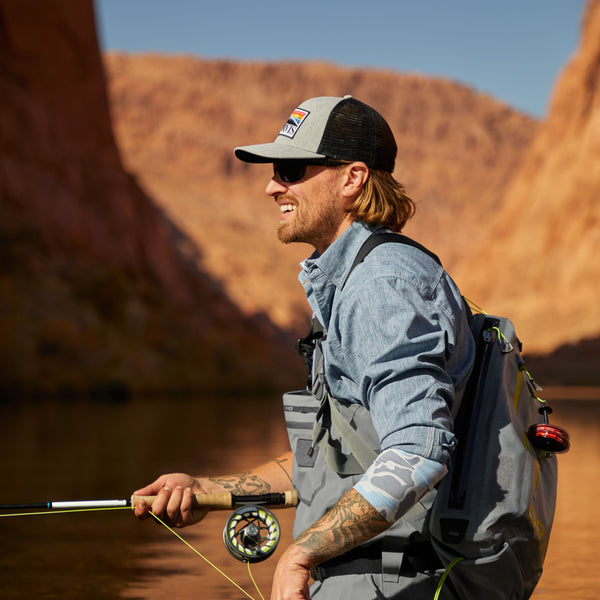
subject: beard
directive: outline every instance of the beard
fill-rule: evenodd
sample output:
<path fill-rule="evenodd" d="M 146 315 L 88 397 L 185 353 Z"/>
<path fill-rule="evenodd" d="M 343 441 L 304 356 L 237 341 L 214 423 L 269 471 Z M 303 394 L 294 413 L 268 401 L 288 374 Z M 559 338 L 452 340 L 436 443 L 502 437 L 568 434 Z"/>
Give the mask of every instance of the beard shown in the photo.
<path fill-rule="evenodd" d="M 319 198 L 305 199 L 294 198 L 295 211 L 290 219 L 279 223 L 277 232 L 279 241 L 286 244 L 298 242 L 308 243 L 317 248 L 329 246 L 335 238 L 341 221 L 345 215 L 340 216 L 339 210 L 332 197 L 325 189 L 319 193 Z"/>

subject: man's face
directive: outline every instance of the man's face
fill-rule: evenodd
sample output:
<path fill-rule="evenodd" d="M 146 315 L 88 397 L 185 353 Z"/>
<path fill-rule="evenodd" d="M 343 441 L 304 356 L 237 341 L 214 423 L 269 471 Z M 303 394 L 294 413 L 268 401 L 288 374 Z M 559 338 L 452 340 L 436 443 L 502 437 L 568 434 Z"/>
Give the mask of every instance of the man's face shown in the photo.
<path fill-rule="evenodd" d="M 278 230 L 278 237 L 283 243 L 304 242 L 311 244 L 321 253 L 344 231 L 351 221 L 346 211 L 346 201 L 341 192 L 341 182 L 345 168 L 308 165 L 304 175 L 300 180 L 287 184 L 276 171 L 266 187 L 266 193 L 276 201 L 280 209 L 280 220 Z"/>

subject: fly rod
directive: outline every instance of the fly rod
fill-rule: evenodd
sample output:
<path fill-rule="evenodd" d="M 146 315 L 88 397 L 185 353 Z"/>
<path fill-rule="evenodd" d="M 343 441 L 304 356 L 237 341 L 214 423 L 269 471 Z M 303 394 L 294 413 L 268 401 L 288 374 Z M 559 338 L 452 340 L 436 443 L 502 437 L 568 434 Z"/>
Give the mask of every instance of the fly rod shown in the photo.
<path fill-rule="evenodd" d="M 6 504 L 0 504 L 0 510 L 35 510 L 39 509 L 54 510 L 72 510 L 120 508 L 131 507 L 131 500 L 122 499 L 116 500 L 92 500 L 70 501 L 53 501 L 34 503 Z"/>
<path fill-rule="evenodd" d="M 194 494 L 192 501 L 192 507 L 213 510 L 225 510 L 251 504 L 266 507 L 277 507 L 282 508 L 298 506 L 298 497 L 295 489 L 280 493 L 271 493 L 256 495 L 237 495 L 229 493 L 211 494 Z M 117 508 L 135 507 L 138 501 L 144 500 L 150 509 L 156 496 L 140 496 L 134 495 L 129 499 L 97 500 L 65 501 L 53 501 L 33 503 L 9 504 L 0 504 L 0 510 L 67 510 Z"/>
<path fill-rule="evenodd" d="M 226 523 L 223 533 L 223 539 L 227 550 L 236 559 L 247 563 L 263 561 L 275 551 L 281 535 L 279 521 L 269 509 L 275 507 L 279 508 L 294 507 L 298 505 L 298 495 L 296 489 L 280 493 L 238 495 L 229 493 L 211 494 L 194 494 L 192 500 L 192 507 L 209 510 L 233 510 Z M 134 508 L 142 499 L 150 509 L 157 496 L 144 496 L 134 495 L 128 499 L 103 500 L 59 501 L 13 504 L 0 504 L 0 511 L 22 511 L 4 514 L 0 513 L 0 517 L 10 517 L 67 512 L 76 512 L 90 510 L 104 510 L 126 508 Z M 158 521 L 166 525 L 155 516 Z"/>

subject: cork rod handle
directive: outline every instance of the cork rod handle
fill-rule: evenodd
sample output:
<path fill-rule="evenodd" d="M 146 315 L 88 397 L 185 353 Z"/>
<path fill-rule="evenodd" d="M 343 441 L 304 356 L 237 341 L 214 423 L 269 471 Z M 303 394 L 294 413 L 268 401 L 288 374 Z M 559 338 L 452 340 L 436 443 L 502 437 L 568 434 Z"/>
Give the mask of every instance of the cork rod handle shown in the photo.
<path fill-rule="evenodd" d="M 251 504 L 255 503 L 264 506 L 281 508 L 294 507 L 298 505 L 298 496 L 296 490 L 289 490 L 282 493 L 278 493 L 259 495 L 234 495 L 230 493 L 210 494 L 195 494 L 192 503 L 193 508 L 202 508 L 210 510 L 227 510 L 245 504 Z M 131 503 L 134 508 L 140 500 L 144 500 L 150 509 L 156 496 L 143 496 L 133 495 L 131 498 Z"/>

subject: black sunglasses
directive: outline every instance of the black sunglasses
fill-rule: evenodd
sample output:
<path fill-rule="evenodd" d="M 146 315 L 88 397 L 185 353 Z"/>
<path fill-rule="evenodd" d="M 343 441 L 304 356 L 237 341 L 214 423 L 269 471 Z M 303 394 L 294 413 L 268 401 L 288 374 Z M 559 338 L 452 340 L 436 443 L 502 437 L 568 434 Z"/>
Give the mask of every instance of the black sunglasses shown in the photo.
<path fill-rule="evenodd" d="M 273 163 L 274 175 L 278 175 L 281 180 L 285 183 L 294 183 L 300 181 L 305 175 L 307 166 L 311 165 L 332 167 L 341 165 L 346 163 L 337 160 L 325 158 L 325 159 L 305 161 L 306 160 L 286 160 L 275 162 Z"/>

